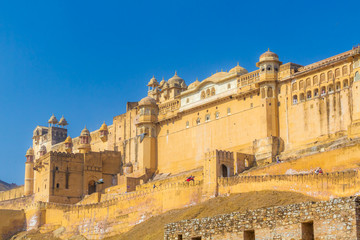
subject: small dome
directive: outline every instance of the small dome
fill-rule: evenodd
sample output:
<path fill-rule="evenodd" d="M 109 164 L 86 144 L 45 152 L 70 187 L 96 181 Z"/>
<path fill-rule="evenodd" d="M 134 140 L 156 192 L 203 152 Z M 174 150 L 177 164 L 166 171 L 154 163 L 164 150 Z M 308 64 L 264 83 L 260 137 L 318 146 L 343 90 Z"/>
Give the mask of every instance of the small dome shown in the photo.
<path fill-rule="evenodd" d="M 169 85 L 166 81 L 162 89 L 165 90 L 169 88 Z"/>
<path fill-rule="evenodd" d="M 68 123 L 64 117 L 65 116 L 62 116 L 58 124 L 58 125 L 63 126 L 69 125 L 68 124 Z"/>
<path fill-rule="evenodd" d="M 182 81 L 181 86 L 182 88 L 186 89 L 187 87 L 187 86 L 184 81 L 183 83 Z"/>
<path fill-rule="evenodd" d="M 164 79 L 165 78 L 163 78 L 160 83 L 159 86 L 161 89 L 163 87 L 166 82 Z"/>
<path fill-rule="evenodd" d="M 148 96 L 142 99 L 141 100 L 139 103 L 139 106 L 148 105 L 156 105 L 156 100 Z"/>
<path fill-rule="evenodd" d="M 32 147 L 30 147 L 27 151 L 25 156 L 33 156 L 34 155 L 34 151 Z"/>
<path fill-rule="evenodd" d="M 229 73 L 236 73 L 245 74 L 249 72 L 244 68 L 240 66 L 239 65 L 238 63 L 237 66 L 236 66 L 229 71 Z"/>
<path fill-rule="evenodd" d="M 45 145 L 43 145 L 41 146 L 39 151 L 42 152 L 46 152 L 46 148 Z"/>
<path fill-rule="evenodd" d="M 147 86 L 152 86 L 150 87 L 154 86 L 158 86 L 158 83 L 155 77 L 153 76 L 150 80 Z"/>
<path fill-rule="evenodd" d="M 184 80 L 177 75 L 177 72 L 175 72 L 175 75 L 171 78 L 168 80 L 168 85 L 169 83 L 170 87 L 177 85 L 178 85 L 180 88 L 183 81 L 184 83 Z"/>
<path fill-rule="evenodd" d="M 197 78 L 196 81 L 192 83 L 188 86 L 188 90 L 191 89 L 195 88 L 196 87 L 200 84 L 200 80 L 199 82 Z"/>
<path fill-rule="evenodd" d="M 69 135 L 65 140 L 64 143 L 72 143 L 72 139 Z"/>
<path fill-rule="evenodd" d="M 90 132 L 89 131 L 86 127 L 85 125 L 85 127 L 81 132 L 80 136 L 90 136 Z"/>
<path fill-rule="evenodd" d="M 100 131 L 108 131 L 107 124 L 106 126 L 105 121 L 100 128 Z"/>
<path fill-rule="evenodd" d="M 55 114 L 53 114 L 48 121 L 48 123 L 53 124 L 57 124 L 58 122 L 58 121 L 54 115 Z"/>
<path fill-rule="evenodd" d="M 279 58 L 277 54 L 273 52 L 271 52 L 268 48 L 268 51 L 267 51 L 260 56 L 259 60 L 260 62 L 267 61 L 272 61 L 274 60 L 279 61 Z"/>

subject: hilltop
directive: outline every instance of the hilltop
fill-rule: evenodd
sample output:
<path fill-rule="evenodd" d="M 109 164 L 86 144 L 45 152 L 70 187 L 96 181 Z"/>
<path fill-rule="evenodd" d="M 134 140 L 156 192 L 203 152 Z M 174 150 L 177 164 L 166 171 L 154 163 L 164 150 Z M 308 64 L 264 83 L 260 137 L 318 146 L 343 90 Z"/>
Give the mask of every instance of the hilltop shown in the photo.
<path fill-rule="evenodd" d="M 17 187 L 17 185 L 13 183 L 10 184 L 0 180 L 0 191 L 4 191 L 12 189 L 16 187 Z"/>

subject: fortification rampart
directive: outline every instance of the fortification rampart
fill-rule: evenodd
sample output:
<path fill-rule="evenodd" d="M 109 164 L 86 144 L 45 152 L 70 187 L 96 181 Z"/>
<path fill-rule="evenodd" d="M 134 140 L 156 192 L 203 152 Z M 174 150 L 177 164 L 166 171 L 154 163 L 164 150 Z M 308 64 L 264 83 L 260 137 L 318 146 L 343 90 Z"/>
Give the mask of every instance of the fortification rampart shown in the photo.
<path fill-rule="evenodd" d="M 1 191 L 0 194 L 0 202 L 2 201 L 11 200 L 9 199 L 14 199 L 18 198 L 23 197 L 24 193 L 24 185 L 17 187 L 13 189 L 5 191 Z"/>
<path fill-rule="evenodd" d="M 348 171 L 319 174 L 307 174 L 285 175 L 273 175 L 251 176 L 237 176 L 226 178 L 219 178 L 218 183 L 219 195 L 234 193 L 240 193 L 245 192 L 266 190 L 283 191 L 292 191 L 315 197 L 323 200 L 327 200 L 334 197 L 342 197 L 360 194 L 360 176 L 359 171 L 353 171 Z"/>
<path fill-rule="evenodd" d="M 359 198 L 350 197 L 346 198 L 340 198 L 322 202 L 309 202 L 284 206 L 265 208 L 243 212 L 236 212 L 207 218 L 186 220 L 166 225 L 165 230 L 165 239 L 168 240 L 212 239 L 221 240 L 237 239 L 244 240 L 255 239 L 259 240 L 272 239 L 290 240 L 297 239 L 358 239 L 359 235 L 358 226 L 359 222 L 358 218 L 359 202 Z"/>
<path fill-rule="evenodd" d="M 81 205 L 75 205 L 38 202 L 28 205 L 25 211 L 28 225 L 28 230 L 42 226 L 40 230 L 52 230 L 60 226 L 66 227 L 65 238 L 77 234 L 81 234 L 90 239 L 97 239 L 108 236 L 127 231 L 135 225 L 151 217 L 172 209 L 180 208 L 196 204 L 201 201 L 203 181 L 195 182 L 184 182 L 164 184 L 156 188 L 137 191 L 125 194 L 97 203 Z"/>

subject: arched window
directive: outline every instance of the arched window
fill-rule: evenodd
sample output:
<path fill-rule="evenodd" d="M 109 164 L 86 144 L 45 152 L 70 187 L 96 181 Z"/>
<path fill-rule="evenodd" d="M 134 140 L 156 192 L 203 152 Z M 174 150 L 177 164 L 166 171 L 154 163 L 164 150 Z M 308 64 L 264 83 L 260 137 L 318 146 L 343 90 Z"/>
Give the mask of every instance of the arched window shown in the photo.
<path fill-rule="evenodd" d="M 206 96 L 209 97 L 210 95 L 210 89 L 207 89 L 206 92 Z"/>
<path fill-rule="evenodd" d="M 196 123 L 198 126 L 200 123 L 200 118 L 197 118 Z"/>
<path fill-rule="evenodd" d="M 315 90 L 314 88 L 314 95 L 313 93 L 314 97 L 317 97 L 319 95 L 319 91 L 317 87 Z"/>
<path fill-rule="evenodd" d="M 269 98 L 273 97 L 273 92 L 272 87 L 268 87 L 267 93 L 267 97 L 269 97 Z"/>
<path fill-rule="evenodd" d="M 330 71 L 332 70 L 328 71 L 327 76 L 327 80 L 329 81 L 333 79 L 332 71 Z"/>
<path fill-rule="evenodd" d="M 296 91 L 297 89 L 297 84 L 295 81 L 292 85 L 292 91 Z"/>
<path fill-rule="evenodd" d="M 359 81 L 360 79 L 360 73 L 358 71 L 355 73 L 354 80 L 355 81 Z"/>
<path fill-rule="evenodd" d="M 229 108 L 227 108 L 227 114 L 230 115 L 231 113 L 231 109 Z"/>
<path fill-rule="evenodd" d="M 343 82 L 343 88 L 347 88 L 349 84 L 347 79 L 346 78 Z"/>
<path fill-rule="evenodd" d="M 187 121 L 186 124 L 186 128 L 189 128 L 189 121 Z"/>
<path fill-rule="evenodd" d="M 201 99 L 204 99 L 205 97 L 205 91 L 202 91 L 201 94 Z"/>
<path fill-rule="evenodd" d="M 300 100 L 301 102 L 305 100 L 305 98 L 304 93 L 301 93 L 300 96 Z"/>
<path fill-rule="evenodd" d="M 189 103 L 189 98 L 187 98 L 186 101 L 186 103 Z"/>
<path fill-rule="evenodd" d="M 265 89 L 263 87 L 261 90 L 261 98 L 265 98 Z"/>
<path fill-rule="evenodd" d="M 304 82 L 302 79 L 299 83 L 299 90 L 303 90 L 304 88 Z"/>
<path fill-rule="evenodd" d="M 215 94 L 215 89 L 216 88 L 212 87 L 211 92 L 211 96 L 214 96 Z"/>
<path fill-rule="evenodd" d="M 320 83 L 324 83 L 326 80 L 325 79 L 325 75 L 323 72 L 320 76 Z"/>
<path fill-rule="evenodd" d="M 340 82 L 336 82 L 336 89 L 337 91 L 341 90 L 341 83 Z"/>
<path fill-rule="evenodd" d="M 317 85 L 318 83 L 318 76 L 317 75 L 313 77 L 313 85 Z"/>
<path fill-rule="evenodd" d="M 321 88 L 321 96 L 325 95 L 326 93 L 326 87 L 324 86 L 322 87 Z"/>
<path fill-rule="evenodd" d="M 311 80 L 312 79 L 308 78 L 306 80 L 306 86 L 307 88 L 311 86 Z"/>
<path fill-rule="evenodd" d="M 210 114 L 207 114 L 205 117 L 205 122 L 211 121 L 210 120 Z"/>
<path fill-rule="evenodd" d="M 335 78 L 340 77 L 340 69 L 338 68 L 336 69 L 335 70 L 335 77 L 337 77 Z"/>
<path fill-rule="evenodd" d="M 219 117 L 219 112 L 216 112 L 215 114 L 215 118 L 218 119 Z"/>
<path fill-rule="evenodd" d="M 272 68 L 271 65 L 268 65 L 267 68 L 268 71 L 271 71 Z"/>
<path fill-rule="evenodd" d="M 293 98 L 293 104 L 297 104 L 298 100 L 297 95 L 294 95 Z"/>
<path fill-rule="evenodd" d="M 330 84 L 328 87 L 328 93 L 332 93 L 334 91 L 333 84 Z"/>
<path fill-rule="evenodd" d="M 307 99 L 311 99 L 312 95 L 311 91 L 307 91 Z"/>
<path fill-rule="evenodd" d="M 227 86 L 228 90 L 229 89 L 231 88 L 231 84 L 229 83 Z"/>
<path fill-rule="evenodd" d="M 221 173 L 222 177 L 228 177 L 228 169 L 226 165 L 222 164 L 221 165 Z"/>
<path fill-rule="evenodd" d="M 89 181 L 88 186 L 88 195 L 92 194 L 92 193 L 96 192 L 96 185 L 94 180 L 90 180 L 92 181 Z"/>
<path fill-rule="evenodd" d="M 342 68 L 342 75 L 344 76 L 348 74 L 348 68 L 345 64 Z"/>

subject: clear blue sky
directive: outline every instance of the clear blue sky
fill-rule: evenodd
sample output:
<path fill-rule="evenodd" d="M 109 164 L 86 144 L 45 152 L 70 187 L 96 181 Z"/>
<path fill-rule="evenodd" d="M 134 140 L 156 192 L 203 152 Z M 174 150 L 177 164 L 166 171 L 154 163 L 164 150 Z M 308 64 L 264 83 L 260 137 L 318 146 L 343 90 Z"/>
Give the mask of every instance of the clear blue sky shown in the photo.
<path fill-rule="evenodd" d="M 255 70 L 255 65 L 260 54 L 269 48 L 278 54 L 282 62 L 293 62 L 305 65 L 348 50 L 354 45 L 360 43 L 358 1 L 211 1 L 185 1 L 52 1 L 1 1 L 0 6 L 0 162 L 0 180 L 23 184 L 25 152 L 32 143 L 32 131 L 38 125 L 45 125 L 53 112 L 59 119 L 63 114 L 70 124 L 69 129 L 70 136 L 77 137 L 86 124 L 91 131 L 98 129 L 104 120 L 111 125 L 113 116 L 124 113 L 127 101 L 137 101 L 146 95 L 146 85 L 153 74 L 159 81 L 164 76 L 166 80 L 173 75 L 175 70 L 188 84 L 194 81 L 197 77 L 201 80 L 221 69 L 228 70 L 238 63 L 250 71 Z"/>

